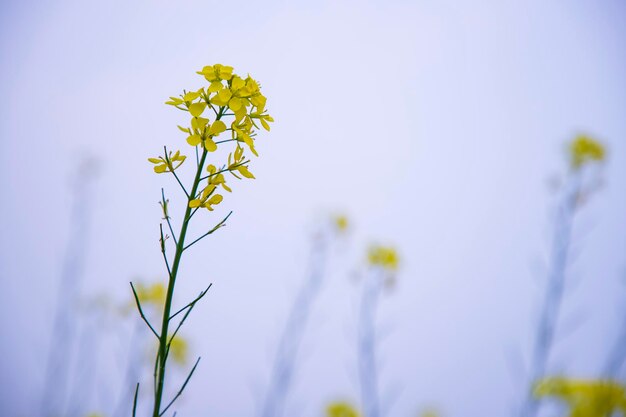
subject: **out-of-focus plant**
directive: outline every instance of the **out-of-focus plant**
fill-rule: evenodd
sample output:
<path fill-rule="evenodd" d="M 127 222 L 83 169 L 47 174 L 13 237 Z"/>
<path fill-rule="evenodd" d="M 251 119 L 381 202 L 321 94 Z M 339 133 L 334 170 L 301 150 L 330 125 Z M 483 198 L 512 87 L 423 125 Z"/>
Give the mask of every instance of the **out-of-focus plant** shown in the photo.
<path fill-rule="evenodd" d="M 581 380 L 556 377 L 554 378 L 546 378 L 540 381 L 535 385 L 534 394 L 538 399 L 549 397 L 557 398 L 568 406 L 570 417 L 612 417 L 617 413 L 626 417 L 626 387 L 615 380 Z"/>
<path fill-rule="evenodd" d="M 594 166 L 604 161 L 606 154 L 604 147 L 601 143 L 585 135 L 578 135 L 568 145 L 569 170 L 560 192 L 557 210 L 554 220 L 552 247 L 550 258 L 549 272 L 544 295 L 536 329 L 529 373 L 529 381 L 530 385 L 546 376 L 549 356 L 554 343 L 557 322 L 559 317 L 567 280 L 567 268 L 570 261 L 570 249 L 575 216 L 592 193 L 598 188 L 597 177 L 592 170 Z M 521 417 L 530 417 L 536 415 L 539 404 L 530 389 L 525 396 L 521 409 Z"/>
<path fill-rule="evenodd" d="M 290 389 L 295 369 L 296 360 L 309 318 L 311 309 L 319 293 L 324 278 L 330 244 L 334 237 L 345 234 L 349 224 L 346 215 L 335 215 L 323 222 L 314 233 L 311 246 L 310 263 L 307 277 L 303 282 L 293 302 L 279 340 L 261 412 L 261 417 L 278 417 L 282 416 L 286 399 Z"/>
<path fill-rule="evenodd" d="M 88 247 L 93 199 L 93 185 L 99 174 L 100 162 L 90 156 L 81 160 L 71 180 L 71 188 L 73 200 L 70 215 L 70 228 L 57 290 L 56 308 L 52 319 L 50 345 L 45 369 L 40 415 L 58 416 L 68 414 L 68 404 L 72 382 L 70 373 L 73 368 L 73 359 L 76 346 L 76 334 L 78 330 L 78 321 L 76 312 L 81 295 L 85 257 Z M 79 406 L 76 398 L 70 406 L 75 408 Z"/>
<path fill-rule="evenodd" d="M 440 417 L 440 415 L 438 411 L 434 409 L 429 408 L 424 410 L 420 413 L 420 417 Z"/>
<path fill-rule="evenodd" d="M 361 415 L 357 409 L 353 405 L 348 402 L 333 402 L 329 404 L 326 408 L 326 417 L 361 417 Z"/>
<path fill-rule="evenodd" d="M 216 191 L 220 188 L 230 193 L 231 189 L 227 184 L 225 174 L 229 174 L 238 179 L 255 177 L 248 169 L 249 161 L 244 155 L 244 146 L 257 156 L 255 145 L 256 131 L 260 125 L 266 130 L 270 130 L 269 123 L 274 119 L 266 112 L 266 97 L 261 93 L 259 83 L 249 76 L 243 78 L 233 72 L 233 67 L 218 64 L 205 67 L 197 73 L 203 76 L 210 85 L 193 91 L 185 91 L 178 97 L 171 97 L 167 104 L 191 115 L 188 126 L 179 128 L 186 136 L 187 143 L 194 148 L 193 179 L 185 185 L 178 173 L 187 159 L 179 150 L 173 153 L 165 148 L 162 156 L 149 159 L 158 174 L 166 173 L 172 175 L 185 195 L 184 210 L 178 235 L 174 231 L 168 202 L 162 189 L 160 205 L 169 235 L 163 231 L 163 223 L 160 224 L 160 247 L 168 274 L 168 279 L 160 328 L 156 329 L 144 315 L 140 299 L 133 285 L 131 284 L 140 315 L 159 342 L 154 368 L 154 392 L 152 416 L 159 417 L 166 413 L 182 393 L 194 372 L 200 359 L 196 361 L 181 387 L 167 404 L 163 404 L 168 360 L 176 346 L 175 342 L 179 330 L 197 303 L 209 291 L 210 285 L 193 300 L 173 312 L 173 298 L 180 265 L 184 254 L 195 244 L 224 226 L 231 212 L 212 228 L 189 242 L 187 236 L 192 217 L 202 208 L 212 211 L 222 202 L 223 196 Z M 213 155 L 222 144 L 234 146 L 224 165 L 208 163 L 209 155 Z M 168 258 L 167 251 L 172 243 L 174 247 L 173 259 Z M 133 411 L 135 415 L 139 388 L 137 383 Z M 230 138 L 221 139 L 220 134 L 230 133 Z"/>
<path fill-rule="evenodd" d="M 358 321 L 358 347 L 357 352 L 358 372 L 361 396 L 361 404 L 365 417 L 380 417 L 382 413 L 379 392 L 377 358 L 376 351 L 377 335 L 375 321 L 381 294 L 385 288 L 391 288 L 395 282 L 395 278 L 399 264 L 399 258 L 395 249 L 387 246 L 374 245 L 369 248 L 367 259 L 369 267 L 363 283 L 363 291 L 361 296 Z"/>

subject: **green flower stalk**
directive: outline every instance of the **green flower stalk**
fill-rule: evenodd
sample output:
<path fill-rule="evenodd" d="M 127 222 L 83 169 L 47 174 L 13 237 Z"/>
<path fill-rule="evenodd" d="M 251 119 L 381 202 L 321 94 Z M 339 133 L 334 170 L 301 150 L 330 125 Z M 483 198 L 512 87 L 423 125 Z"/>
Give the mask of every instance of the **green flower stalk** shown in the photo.
<path fill-rule="evenodd" d="M 233 67 L 218 64 L 204 67 L 199 73 L 210 84 L 195 91 L 185 91 L 178 97 L 171 97 L 166 103 L 191 115 L 188 127 L 177 126 L 186 136 L 186 142 L 195 149 L 195 172 L 190 187 L 185 187 L 178 173 L 188 158 L 179 151 L 173 153 L 164 148 L 163 156 L 148 159 L 154 166 L 154 171 L 159 174 L 171 174 L 186 196 L 185 209 L 178 235 L 175 234 L 169 209 L 169 202 L 162 191 L 161 207 L 169 236 L 163 230 L 163 222 L 160 226 L 160 247 L 167 270 L 168 278 L 160 330 L 155 329 L 143 313 L 140 300 L 135 289 L 131 284 L 140 315 L 158 340 L 158 351 L 156 356 L 154 372 L 154 397 L 152 417 L 160 417 L 168 410 L 182 393 L 198 364 L 199 357 L 179 391 L 167 404 L 163 403 L 168 357 L 175 352 L 177 333 L 198 301 L 207 293 L 210 285 L 193 300 L 173 313 L 173 296 L 183 254 L 198 242 L 223 226 L 232 212 L 211 229 L 188 243 L 187 236 L 192 218 L 200 208 L 205 208 L 210 212 L 223 201 L 223 196 L 217 192 L 218 187 L 229 192 L 233 191 L 226 183 L 225 175 L 230 174 L 237 179 L 255 179 L 248 167 L 250 160 L 244 156 L 244 146 L 258 157 L 255 147 L 256 131 L 261 127 L 269 131 L 269 124 L 274 119 L 265 111 L 266 97 L 261 93 L 259 83 L 249 76 L 243 78 L 233 73 Z M 222 144 L 232 147 L 227 162 L 219 167 L 209 163 L 209 158 Z M 168 247 L 173 243 L 175 256 L 171 262 L 167 254 Z M 139 385 L 137 385 L 133 408 L 133 416 L 136 410 Z M 222 139 L 229 132 L 231 137 Z M 178 316 L 178 323 L 173 323 Z"/>

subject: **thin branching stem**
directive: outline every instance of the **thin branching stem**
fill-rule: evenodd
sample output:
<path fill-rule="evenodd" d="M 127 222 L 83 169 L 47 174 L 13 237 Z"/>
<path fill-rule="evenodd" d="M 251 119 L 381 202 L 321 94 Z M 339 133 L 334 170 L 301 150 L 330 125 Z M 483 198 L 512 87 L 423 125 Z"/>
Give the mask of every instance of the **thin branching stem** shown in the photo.
<path fill-rule="evenodd" d="M 183 191 L 187 197 L 188 198 L 189 198 L 189 194 L 186 189 L 183 185 L 176 173 L 172 163 L 169 158 L 167 151 L 167 149 L 164 145 L 164 157 L 168 166 L 170 169 L 170 171 L 174 176 Z"/>
<path fill-rule="evenodd" d="M 227 167 L 229 168 L 224 168 L 212 174 L 202 177 L 201 180 L 202 181 L 212 177 L 223 173 L 232 171 L 232 170 L 244 165 L 248 164 L 251 160 L 246 160 L 238 164 Z"/>
<path fill-rule="evenodd" d="M 223 226 L 227 219 L 231 216 L 233 212 L 231 210 L 228 215 L 219 223 L 213 228 L 189 244 L 189 245 L 185 246 L 183 250 L 186 250 L 199 241 L 205 237 L 213 233 L 217 230 Z"/>
<path fill-rule="evenodd" d="M 130 284 L 134 297 L 139 312 L 141 317 L 150 329 L 155 336 L 159 339 L 159 335 L 148 320 L 145 315 L 141 306 L 141 305 L 140 301 L 133 284 L 131 281 Z"/>
<path fill-rule="evenodd" d="M 167 209 L 168 200 L 165 199 L 164 193 L 164 189 L 162 188 L 161 187 L 162 197 L 162 205 L 164 213 L 164 218 L 166 221 L 172 237 L 174 241 L 175 245 L 177 245 L 177 239 L 172 226 L 170 219 L 169 213 Z"/>
<path fill-rule="evenodd" d="M 211 284 L 203 291 L 202 291 L 198 297 L 180 309 L 168 318 L 171 320 L 179 314 L 199 301 L 208 291 L 211 288 L 212 284 Z"/>
<path fill-rule="evenodd" d="M 166 254 L 165 237 L 164 237 L 162 224 L 160 224 L 160 245 L 162 254 L 168 273 L 168 277 L 171 277 L 171 270 L 168 259 Z"/>
<path fill-rule="evenodd" d="M 136 410 L 138 398 L 139 385 L 139 381 L 136 385 L 133 402 L 132 415 L 132 417 L 136 417 Z"/>
<path fill-rule="evenodd" d="M 164 409 L 160 414 L 161 417 L 174 403 L 180 396 L 186 387 L 189 381 L 198 365 L 200 360 L 202 359 L 199 356 L 195 363 L 180 389 L 177 393 Z"/>

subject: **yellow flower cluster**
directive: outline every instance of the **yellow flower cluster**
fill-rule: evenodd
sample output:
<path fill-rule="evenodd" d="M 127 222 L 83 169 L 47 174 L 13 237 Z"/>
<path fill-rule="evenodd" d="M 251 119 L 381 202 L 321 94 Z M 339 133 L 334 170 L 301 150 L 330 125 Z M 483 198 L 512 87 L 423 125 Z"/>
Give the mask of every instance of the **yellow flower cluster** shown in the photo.
<path fill-rule="evenodd" d="M 534 392 L 535 396 L 539 398 L 548 397 L 555 397 L 566 403 L 570 410 L 569 417 L 601 417 L 610 416 L 618 412 L 622 415 L 626 415 L 626 391 L 625 387 L 616 381 L 608 380 L 582 380 L 563 378 L 547 378 L 538 382 L 535 387 Z"/>
<path fill-rule="evenodd" d="M 328 405 L 326 411 L 327 417 L 360 417 L 360 413 L 350 404 L 346 402 L 335 402 Z"/>
<path fill-rule="evenodd" d="M 579 135 L 571 142 L 569 151 L 570 153 L 571 164 L 573 168 L 577 169 L 581 167 L 585 164 L 593 161 L 600 162 L 604 160 L 605 156 L 605 149 L 603 145 L 594 139 L 584 135 Z"/>
<path fill-rule="evenodd" d="M 229 154 L 227 165 L 218 170 L 215 165 L 207 165 L 207 183 L 198 195 L 191 196 L 189 207 L 203 207 L 213 211 L 213 206 L 220 203 L 224 198 L 219 194 L 213 194 L 218 186 L 230 192 L 223 174 L 228 172 L 240 180 L 242 176 L 253 180 L 254 176 L 247 167 L 249 160 L 244 157 L 244 144 L 254 155 L 258 156 L 254 141 L 260 128 L 270 131 L 269 123 L 275 121 L 265 110 L 267 98 L 261 93 L 259 83 L 250 76 L 243 78 L 233 72 L 233 67 L 219 64 L 204 67 L 199 73 L 210 84 L 195 91 L 185 92 L 178 97 L 171 97 L 166 103 L 189 113 L 191 117 L 188 127 L 177 126 L 186 136 L 187 143 L 203 153 L 215 152 L 221 143 L 236 142 L 235 150 Z M 173 172 L 184 162 L 185 158 L 178 150 L 173 156 L 148 159 L 155 165 L 154 169 L 156 173 Z M 230 131 L 230 139 L 218 140 L 218 135 Z"/>
<path fill-rule="evenodd" d="M 397 253 L 395 249 L 391 247 L 380 246 L 378 245 L 374 245 L 369 248 L 368 255 L 368 261 L 370 265 L 374 266 L 378 266 L 388 270 L 393 271 L 397 270 L 399 263 L 399 258 Z"/>

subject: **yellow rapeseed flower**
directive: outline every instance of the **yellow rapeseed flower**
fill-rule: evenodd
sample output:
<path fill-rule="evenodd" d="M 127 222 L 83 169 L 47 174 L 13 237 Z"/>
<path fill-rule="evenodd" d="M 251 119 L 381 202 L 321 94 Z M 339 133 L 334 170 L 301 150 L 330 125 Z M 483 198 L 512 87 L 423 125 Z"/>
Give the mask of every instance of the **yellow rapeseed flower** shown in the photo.
<path fill-rule="evenodd" d="M 399 259 L 396 250 L 392 247 L 381 246 L 377 245 L 370 246 L 368 253 L 368 261 L 370 265 L 374 266 L 378 266 L 388 270 L 393 271 L 397 270 L 399 263 Z"/>
<path fill-rule="evenodd" d="M 214 138 L 227 130 L 231 130 L 233 140 L 245 143 L 254 155 L 259 156 L 254 145 L 255 129 L 263 128 L 266 132 L 270 130 L 270 123 L 275 121 L 267 112 L 266 107 L 267 99 L 261 92 L 259 83 L 248 75 L 245 79 L 233 72 L 233 67 L 219 64 L 206 66 L 197 73 L 203 76 L 209 83 L 208 89 L 204 87 L 194 91 L 185 92 L 178 97 L 172 97 L 165 103 L 187 112 L 192 116 L 189 127 L 178 127 L 187 134 L 186 140 L 188 144 L 195 147 L 200 146 L 210 153 L 216 151 L 220 142 L 216 142 Z M 212 109 L 216 117 L 214 121 L 209 120 L 207 109 Z M 166 172 L 169 168 L 160 166 L 158 172 Z M 231 121 L 224 123 L 227 116 L 234 117 Z M 226 110 L 233 111 L 229 114 Z"/>
<path fill-rule="evenodd" d="M 603 144 L 586 135 L 579 135 L 571 142 L 569 152 L 570 150 L 570 156 L 571 164 L 574 169 L 577 169 L 590 162 L 602 162 L 605 158 L 605 154 L 606 152 Z"/>
<path fill-rule="evenodd" d="M 245 164 L 245 159 L 243 156 L 243 148 L 238 146 L 233 154 L 229 154 L 228 161 L 228 169 L 232 175 L 239 179 L 242 179 L 233 172 L 236 171 L 243 176 L 250 179 L 254 179 L 254 176 L 249 170 Z"/>
<path fill-rule="evenodd" d="M 197 72 L 199 74 L 204 76 L 207 81 L 212 82 L 224 80 L 230 80 L 232 77 L 234 68 L 230 66 L 226 66 L 221 64 L 215 64 L 211 66 L 205 66 L 202 70 Z"/>
<path fill-rule="evenodd" d="M 170 151 L 167 158 L 163 157 L 153 158 L 148 158 L 148 161 L 155 164 L 154 169 L 156 173 L 172 172 L 179 167 L 186 160 L 186 156 L 180 154 L 180 151 L 176 151 L 176 153 L 172 155 Z M 176 165 L 173 164 L 176 163 Z"/>
<path fill-rule="evenodd" d="M 350 404 L 346 402 L 334 402 L 329 404 L 326 409 L 326 413 L 327 417 L 360 417 L 360 414 L 357 409 Z"/>
<path fill-rule="evenodd" d="M 550 397 L 555 397 L 566 403 L 569 408 L 569 417 L 606 417 L 611 416 L 618 412 L 626 416 L 626 388 L 617 381 L 600 379 L 596 380 L 582 380 L 556 377 L 554 378 L 547 378 L 540 381 L 535 385 L 534 394 L 537 398 Z"/>

